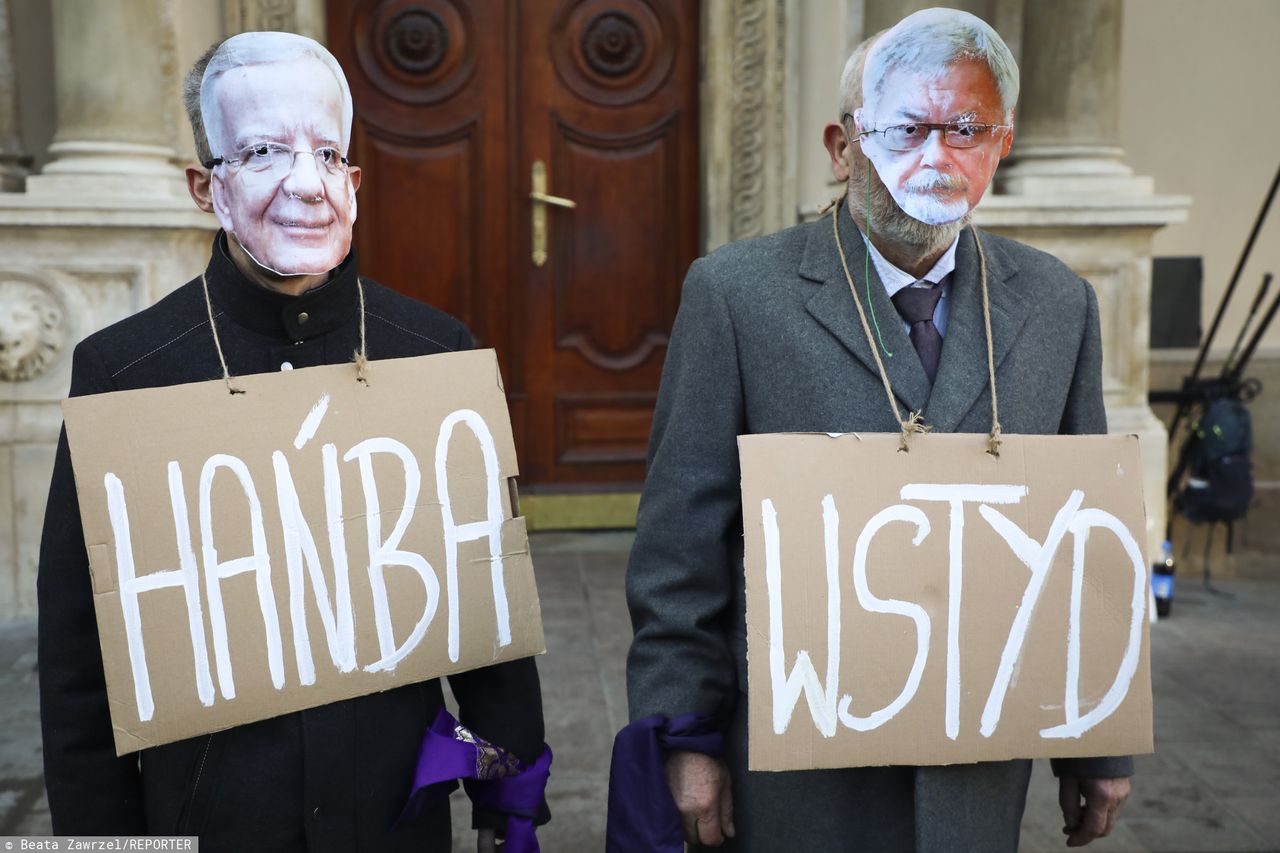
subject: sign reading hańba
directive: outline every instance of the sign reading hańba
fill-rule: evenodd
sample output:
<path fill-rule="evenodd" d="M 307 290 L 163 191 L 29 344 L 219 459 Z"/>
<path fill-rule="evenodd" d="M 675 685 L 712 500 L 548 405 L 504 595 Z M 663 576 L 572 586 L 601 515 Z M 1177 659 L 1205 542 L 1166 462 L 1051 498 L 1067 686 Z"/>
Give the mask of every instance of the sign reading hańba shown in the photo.
<path fill-rule="evenodd" d="M 1152 751 L 1146 562 L 1139 542 L 1145 531 L 1138 441 L 1132 436 L 1005 436 L 999 458 L 987 454 L 985 435 L 918 435 L 904 454 L 897 435 L 790 434 L 740 437 L 747 587 L 750 767 L 763 770 L 903 764 L 944 764 L 1013 758 L 1101 756 Z"/>
<path fill-rule="evenodd" d="M 513 516 L 511 479 L 518 473 L 509 417 L 494 353 L 490 350 L 373 362 L 364 386 L 347 364 L 236 378 L 245 393 L 231 396 L 221 380 L 68 399 L 64 410 L 83 519 L 117 750 L 120 754 L 214 730 L 544 651 L 539 606 L 523 518 Z"/>

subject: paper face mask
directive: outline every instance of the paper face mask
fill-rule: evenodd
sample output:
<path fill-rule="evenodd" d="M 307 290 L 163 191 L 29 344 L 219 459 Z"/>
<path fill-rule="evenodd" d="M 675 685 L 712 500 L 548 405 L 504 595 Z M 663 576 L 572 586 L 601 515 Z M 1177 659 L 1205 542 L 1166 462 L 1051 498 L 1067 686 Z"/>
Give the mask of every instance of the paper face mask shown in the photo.
<path fill-rule="evenodd" d="M 229 70 L 217 81 L 212 107 L 219 112 L 216 128 L 221 139 L 209 138 L 215 153 L 226 161 L 214 170 L 212 184 L 215 214 L 220 224 L 260 266 L 280 275 L 320 275 L 339 265 L 349 251 L 356 214 L 355 189 L 359 171 L 349 172 L 342 162 L 342 93 L 332 71 L 316 59 L 299 58 L 281 62 L 246 65 Z"/>
<path fill-rule="evenodd" d="M 929 75 L 890 71 L 878 87 L 874 81 L 864 81 L 865 107 L 855 113 L 855 127 L 861 135 L 861 148 L 899 207 L 910 216 L 932 226 L 960 220 L 974 209 L 989 185 L 1000 160 L 1008 153 L 1012 142 L 1011 130 L 1003 127 L 1005 116 L 995 79 L 984 63 L 960 60 L 945 67 L 940 74 Z"/>

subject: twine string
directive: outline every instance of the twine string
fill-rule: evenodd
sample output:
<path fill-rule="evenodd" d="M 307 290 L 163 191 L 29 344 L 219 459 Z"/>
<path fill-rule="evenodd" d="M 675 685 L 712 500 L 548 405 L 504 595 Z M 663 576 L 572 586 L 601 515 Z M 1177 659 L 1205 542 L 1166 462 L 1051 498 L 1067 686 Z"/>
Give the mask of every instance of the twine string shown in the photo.
<path fill-rule="evenodd" d="M 988 453 L 998 458 L 1000 454 L 1001 438 L 1002 433 L 998 415 L 998 405 L 994 363 L 994 349 L 985 254 L 975 229 L 973 235 L 978 255 L 987 351 L 987 356 L 992 412 L 992 424 L 988 439 Z"/>
<path fill-rule="evenodd" d="M 201 282 L 206 303 L 209 321 L 213 339 L 223 375 L 223 379 L 228 389 L 229 394 L 233 395 L 245 393 L 244 389 L 237 387 L 232 380 L 221 344 L 219 335 L 216 326 L 212 304 L 205 274 L 201 272 Z"/>
<path fill-rule="evenodd" d="M 888 375 L 881 358 L 865 311 L 859 298 L 856 285 L 851 275 L 840 237 L 838 225 L 838 214 L 843 197 L 837 197 L 829 207 L 833 224 L 833 233 L 844 273 L 852 295 L 870 349 L 874 359 L 892 412 L 901 429 L 900 452 L 909 452 L 909 440 L 912 435 L 932 432 L 932 427 L 924 423 L 921 411 L 909 412 L 905 419 L 901 417 Z M 999 423 L 995 376 L 993 335 L 991 324 L 985 253 L 975 230 L 973 236 L 977 250 L 983 306 L 985 336 L 987 345 L 987 359 L 992 405 L 992 427 L 988 437 L 988 453 L 998 457 L 1001 443 L 1001 428 Z"/>
<path fill-rule="evenodd" d="M 838 215 L 841 200 L 837 199 L 832 209 L 833 233 L 844 273 L 848 282 L 866 338 L 876 364 L 892 412 L 902 431 L 899 451 L 909 451 L 908 441 L 911 434 L 928 432 L 931 428 L 923 423 L 921 412 L 911 412 L 905 419 L 901 417 L 891 384 L 883 363 L 870 326 L 848 266 L 838 229 Z"/>
<path fill-rule="evenodd" d="M 357 381 L 368 387 L 368 364 L 366 340 L 366 326 L 365 295 L 362 278 L 356 277 L 359 302 L 359 333 L 360 341 L 359 348 L 354 354 Z"/>
<path fill-rule="evenodd" d="M 365 307 L 365 295 L 362 280 L 358 275 L 356 279 L 359 303 L 359 347 L 353 354 L 357 381 L 368 386 L 368 368 Z M 214 318 L 214 312 L 206 277 L 203 272 L 200 277 L 212 335 L 225 383 L 231 395 L 247 393 L 235 384 L 229 370 Z"/>

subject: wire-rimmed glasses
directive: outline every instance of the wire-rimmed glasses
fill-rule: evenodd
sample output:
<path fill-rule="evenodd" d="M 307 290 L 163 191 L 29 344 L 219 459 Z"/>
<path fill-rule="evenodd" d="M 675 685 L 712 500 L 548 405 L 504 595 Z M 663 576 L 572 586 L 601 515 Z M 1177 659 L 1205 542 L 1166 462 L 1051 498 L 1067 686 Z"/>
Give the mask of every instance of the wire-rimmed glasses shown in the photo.
<path fill-rule="evenodd" d="M 348 173 L 348 162 L 338 149 L 331 146 L 322 146 L 315 149 L 295 149 L 279 143 L 260 142 L 242 148 L 233 158 L 216 157 L 204 163 L 205 167 L 211 169 L 222 164 L 237 169 L 246 185 L 261 185 L 281 182 L 292 170 L 298 154 L 309 154 L 314 157 L 317 170 L 322 179 L 340 178 Z"/>
<path fill-rule="evenodd" d="M 940 131 L 945 144 L 953 148 L 971 148 L 993 140 L 1014 126 L 1006 124 L 987 124 L 967 122 L 935 123 L 911 122 L 866 130 L 856 133 L 859 137 L 874 134 L 880 134 L 882 145 L 888 150 L 901 152 L 914 150 L 923 146 L 934 131 Z M 852 121 L 853 115 L 846 113 L 843 117 Z"/>

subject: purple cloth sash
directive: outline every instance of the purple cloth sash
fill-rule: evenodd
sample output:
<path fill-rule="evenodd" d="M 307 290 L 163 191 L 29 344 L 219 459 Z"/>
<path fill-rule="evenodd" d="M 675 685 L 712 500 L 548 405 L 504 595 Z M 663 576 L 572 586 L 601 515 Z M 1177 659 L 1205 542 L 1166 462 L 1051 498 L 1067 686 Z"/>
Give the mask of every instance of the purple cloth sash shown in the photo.
<path fill-rule="evenodd" d="M 507 815 L 504 851 L 508 853 L 540 853 L 534 827 L 543 800 L 553 754 L 548 746 L 533 764 L 527 765 L 512 754 L 480 738 L 461 724 L 442 708 L 424 735 L 409 799 L 397 823 L 416 817 L 430 802 L 446 796 L 457 787 L 456 780 L 462 779 L 473 805 Z"/>
<path fill-rule="evenodd" d="M 657 715 L 635 721 L 621 730 L 616 737 L 613 748 L 610 775 L 606 845 L 607 853 L 685 853 L 683 826 L 666 779 L 664 766 L 666 756 L 671 750 L 691 751 L 719 757 L 723 752 L 723 737 L 706 714 L 686 713 L 673 718 Z"/>

